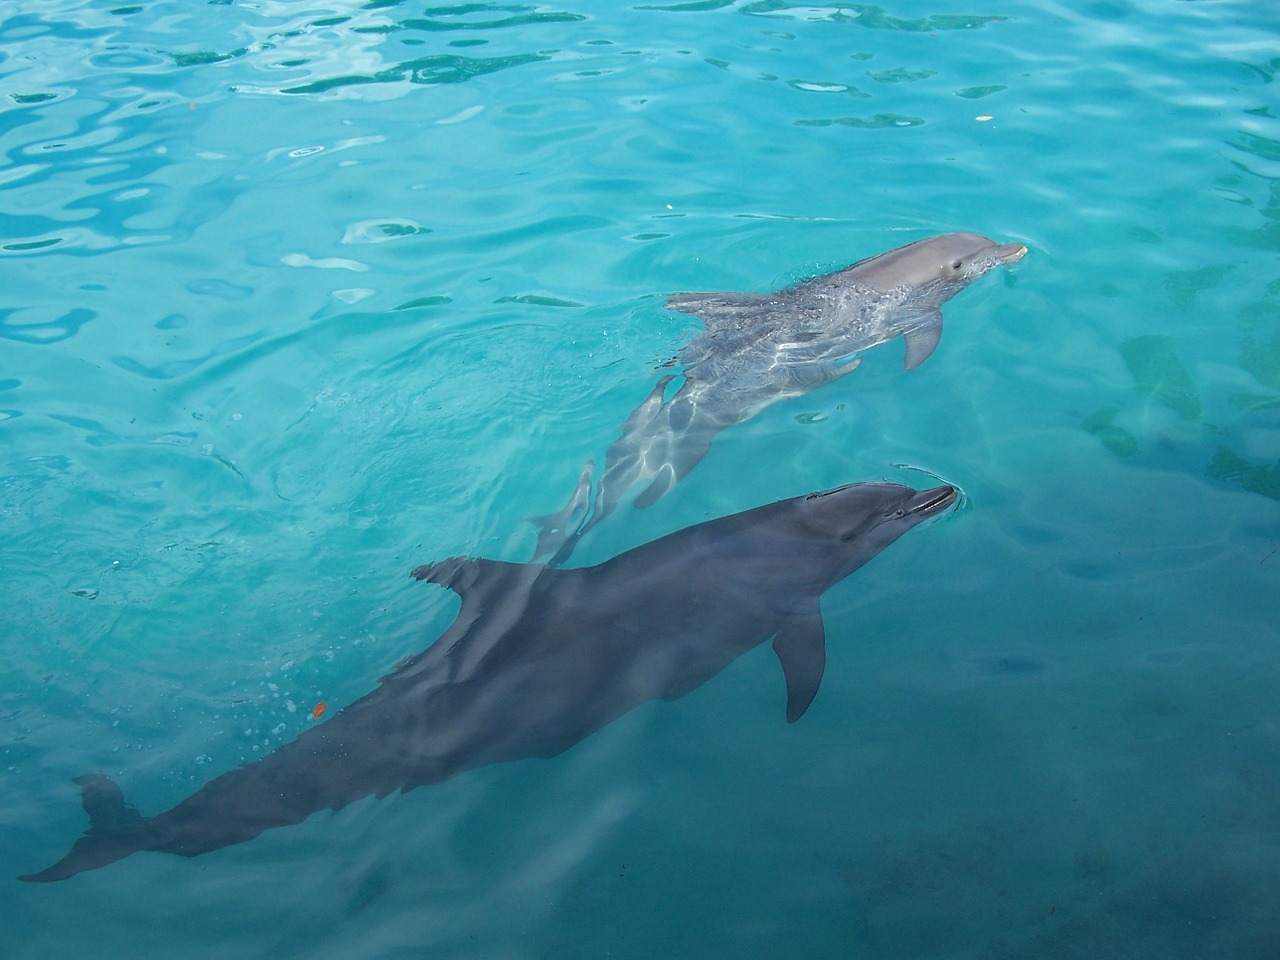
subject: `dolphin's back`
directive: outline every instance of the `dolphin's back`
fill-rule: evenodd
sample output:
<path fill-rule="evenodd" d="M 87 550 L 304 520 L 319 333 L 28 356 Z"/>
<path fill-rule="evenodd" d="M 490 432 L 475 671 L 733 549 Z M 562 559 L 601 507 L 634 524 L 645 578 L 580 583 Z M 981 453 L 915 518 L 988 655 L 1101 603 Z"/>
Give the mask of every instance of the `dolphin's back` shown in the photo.
<path fill-rule="evenodd" d="M 666 305 L 669 309 L 698 317 L 709 327 L 716 325 L 718 320 L 727 316 L 735 317 L 766 312 L 769 307 L 777 304 L 778 294 L 761 294 L 738 292 L 691 292 L 673 294 L 668 297 Z"/>

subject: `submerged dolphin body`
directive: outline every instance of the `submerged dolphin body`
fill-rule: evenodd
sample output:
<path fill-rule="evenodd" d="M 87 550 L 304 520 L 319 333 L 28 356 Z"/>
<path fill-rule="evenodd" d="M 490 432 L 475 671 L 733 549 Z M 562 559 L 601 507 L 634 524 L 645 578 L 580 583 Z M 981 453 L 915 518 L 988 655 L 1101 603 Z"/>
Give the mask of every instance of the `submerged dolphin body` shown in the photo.
<path fill-rule="evenodd" d="M 591 472 L 586 470 L 567 506 L 555 514 L 531 519 L 541 527 L 534 557 L 551 556 L 551 566 L 565 560 L 580 537 L 612 511 L 629 488 L 648 483 L 635 499 L 636 507 L 647 507 L 665 494 L 703 458 L 717 432 L 752 417 L 771 404 L 808 393 L 849 373 L 860 363 L 853 355 L 902 335 L 906 341 L 905 368 L 912 371 L 933 353 L 942 332 L 941 306 L 988 270 L 1020 260 L 1028 249 L 1019 243 L 1000 244 L 974 233 L 952 233 L 920 240 L 775 293 L 686 293 L 669 296 L 667 308 L 700 317 L 705 329 L 677 355 L 684 382 L 669 400 L 665 391 L 675 375 L 663 375 L 648 398 L 628 417 L 618 440 L 609 447 L 593 505 L 590 498 Z"/>
<path fill-rule="evenodd" d="M 223 774 L 168 811 L 146 819 L 101 774 L 77 778 L 91 826 L 59 862 L 22 880 L 57 881 L 146 849 L 193 856 L 253 838 L 269 828 L 299 823 L 316 811 L 444 780 L 469 768 L 521 758 L 555 756 L 623 714 L 649 700 L 681 698 L 770 636 L 786 677 L 788 722 L 799 719 L 818 690 L 826 658 L 819 597 L 919 522 L 946 509 L 957 497 L 950 485 L 920 492 L 893 484 L 860 484 L 779 502 L 687 528 L 591 567 L 557 570 L 538 565 L 458 558 L 416 568 L 413 577 L 447 586 L 463 598 L 458 617 L 430 648 L 384 679 L 377 689 L 264 758 Z"/>

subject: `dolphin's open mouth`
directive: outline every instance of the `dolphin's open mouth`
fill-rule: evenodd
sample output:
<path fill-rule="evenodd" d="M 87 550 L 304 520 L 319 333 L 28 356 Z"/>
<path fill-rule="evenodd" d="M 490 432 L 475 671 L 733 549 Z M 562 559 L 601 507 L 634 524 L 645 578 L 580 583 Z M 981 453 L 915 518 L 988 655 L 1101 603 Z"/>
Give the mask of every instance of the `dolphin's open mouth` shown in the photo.
<path fill-rule="evenodd" d="M 963 274 L 962 278 L 965 282 L 972 281 L 998 266 L 1008 266 L 1022 259 L 1028 252 L 1028 247 L 1020 243 L 993 244 L 983 249 L 968 265 Z M 961 261 L 957 260 L 955 266 L 959 268 Z"/>
<path fill-rule="evenodd" d="M 926 517 L 940 512 L 954 503 L 958 496 L 958 491 L 950 485 L 945 485 L 930 489 L 917 492 L 908 508 L 909 514 Z"/>
<path fill-rule="evenodd" d="M 1018 243 L 1010 243 L 997 245 L 994 252 L 996 259 L 1003 265 L 1008 265 L 1018 261 L 1028 253 L 1028 249 L 1025 245 Z"/>

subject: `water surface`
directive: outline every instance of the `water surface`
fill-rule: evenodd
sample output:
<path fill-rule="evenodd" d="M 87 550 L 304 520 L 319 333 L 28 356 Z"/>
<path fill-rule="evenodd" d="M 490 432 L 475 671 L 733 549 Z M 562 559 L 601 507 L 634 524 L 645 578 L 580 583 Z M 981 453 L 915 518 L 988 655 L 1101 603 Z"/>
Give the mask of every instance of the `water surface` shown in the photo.
<path fill-rule="evenodd" d="M 1280 954 L 1280 719 L 1280 609 L 1280 129 L 1277 122 L 1278 12 L 1244 0 L 807 6 L 762 2 L 428 6 L 401 2 L 142 4 L 11 0 L 0 33 L 0 574 L 5 584 L 0 736 L 6 791 L 0 847 L 6 956 L 476 957 L 1267 958 Z M 951 481 L 965 490 L 964 510 L 914 532 L 827 596 L 828 675 L 807 716 L 788 727 L 777 660 L 763 647 L 685 699 L 639 709 L 559 758 L 478 770 L 434 788 L 357 805 L 195 860 L 145 854 L 50 887 L 4 880 L 54 861 L 86 826 L 70 777 L 94 770 L 114 775 L 144 814 L 170 806 L 213 776 L 295 737 L 319 701 L 337 710 L 448 625 L 457 601 L 406 576 L 413 565 L 461 553 L 524 561 L 536 537 L 525 517 L 558 508 L 697 324 L 661 308 L 668 291 L 774 288 L 927 235 L 955 229 L 1028 244 L 1031 254 L 950 302 L 939 351 L 915 372 L 901 370 L 901 342 L 874 349 L 851 377 L 724 432 L 690 478 L 649 511 L 621 509 L 581 542 L 573 562 L 590 563 L 702 519 L 853 480 Z"/>

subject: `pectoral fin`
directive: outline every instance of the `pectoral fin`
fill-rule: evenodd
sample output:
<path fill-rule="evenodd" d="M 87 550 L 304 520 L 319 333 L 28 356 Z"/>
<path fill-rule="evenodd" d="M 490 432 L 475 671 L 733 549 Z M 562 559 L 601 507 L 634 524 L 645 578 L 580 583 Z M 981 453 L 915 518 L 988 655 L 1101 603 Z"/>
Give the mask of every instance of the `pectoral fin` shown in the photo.
<path fill-rule="evenodd" d="M 906 349 L 904 366 L 907 371 L 913 370 L 925 361 L 934 352 L 942 333 L 942 313 L 936 310 L 918 325 L 910 329 L 904 334 Z"/>
<path fill-rule="evenodd" d="M 793 613 L 779 626 L 773 641 L 773 648 L 782 666 L 787 687 L 788 699 L 786 713 L 787 723 L 794 723 L 805 713 L 819 689 L 825 666 L 825 632 L 820 610 L 815 600 L 810 609 Z"/>

